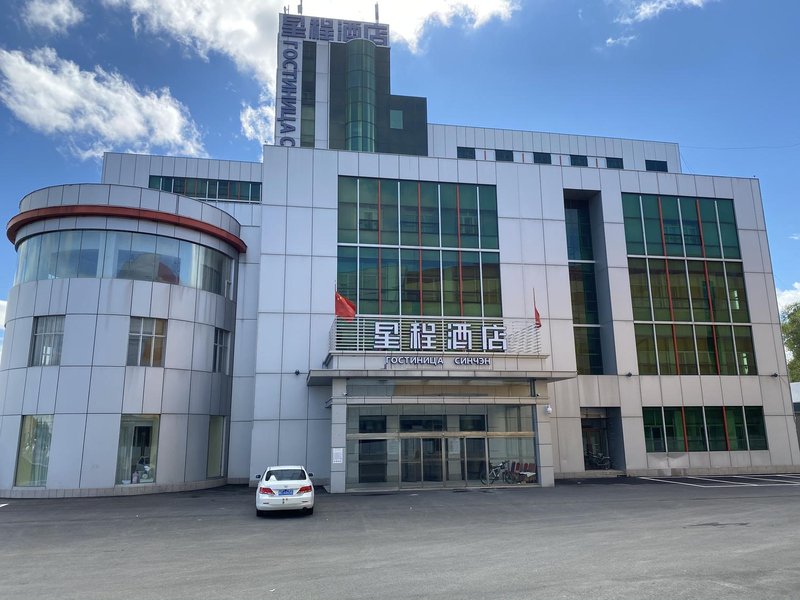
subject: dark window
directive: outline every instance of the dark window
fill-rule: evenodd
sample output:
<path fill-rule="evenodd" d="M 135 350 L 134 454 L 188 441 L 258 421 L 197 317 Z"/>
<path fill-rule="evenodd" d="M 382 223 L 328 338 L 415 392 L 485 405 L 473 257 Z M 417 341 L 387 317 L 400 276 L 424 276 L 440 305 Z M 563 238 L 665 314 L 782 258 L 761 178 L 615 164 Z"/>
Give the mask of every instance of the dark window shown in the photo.
<path fill-rule="evenodd" d="M 505 162 L 514 162 L 513 151 L 509 150 L 501 150 L 497 149 L 499 150 L 495 150 L 495 155 L 496 161 Z"/>
<path fill-rule="evenodd" d="M 599 324 L 599 319 L 594 267 L 594 263 L 569 263 L 570 285 L 574 324 Z"/>
<path fill-rule="evenodd" d="M 429 431 L 444 431 L 444 416 L 400 416 L 399 428 L 400 432 Z"/>
<path fill-rule="evenodd" d="M 654 375 L 658 374 L 658 367 L 656 357 L 653 325 L 647 324 L 637 324 L 635 326 L 635 332 L 639 372 L 640 375 Z"/>
<path fill-rule="evenodd" d="M 622 158 L 610 157 L 606 157 L 606 167 L 612 169 L 623 169 L 624 167 Z"/>
<path fill-rule="evenodd" d="M 363 416 L 359 416 L 359 433 L 386 433 L 386 416 Z"/>
<path fill-rule="evenodd" d="M 566 200 L 565 205 L 566 235 L 567 235 L 568 257 L 569 260 L 593 260 L 593 253 L 589 205 L 584 201 Z"/>
<path fill-rule="evenodd" d="M 475 154 L 475 148 L 463 147 L 457 147 L 457 158 L 462 159 L 475 159 L 476 155 Z"/>
<path fill-rule="evenodd" d="M 533 152 L 533 160 L 535 164 L 552 164 L 551 154 L 549 153 Z"/>
<path fill-rule="evenodd" d="M 403 110 L 390 109 L 390 129 L 402 130 L 404 128 L 403 121 Z"/>
<path fill-rule="evenodd" d="M 603 374 L 602 353 L 600 335 L 600 328 L 596 327 L 574 327 L 574 333 L 576 353 L 577 369 L 577 374 Z"/>
<path fill-rule="evenodd" d="M 588 157 L 584 155 L 570 155 L 570 162 L 571 166 L 588 167 Z"/>
<path fill-rule="evenodd" d="M 668 166 L 666 161 L 652 160 L 646 160 L 646 171 L 667 172 L 668 170 Z"/>
<path fill-rule="evenodd" d="M 664 441 L 663 420 L 662 411 L 660 407 L 642 407 L 644 425 L 646 448 L 646 452 L 663 452 L 666 450 Z"/>

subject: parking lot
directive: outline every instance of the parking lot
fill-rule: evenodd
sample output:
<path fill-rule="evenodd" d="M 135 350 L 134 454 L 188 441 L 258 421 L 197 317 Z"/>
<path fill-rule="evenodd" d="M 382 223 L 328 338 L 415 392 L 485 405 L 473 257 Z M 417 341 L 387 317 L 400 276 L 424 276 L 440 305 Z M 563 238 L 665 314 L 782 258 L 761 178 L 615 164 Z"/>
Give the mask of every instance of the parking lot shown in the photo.
<path fill-rule="evenodd" d="M 767 475 L 742 475 L 720 476 L 707 476 L 701 477 L 697 476 L 685 477 L 653 478 L 646 477 L 641 479 L 650 481 L 704 488 L 726 488 L 743 486 L 758 487 L 795 486 L 800 485 L 800 474 L 771 474 Z"/>
<path fill-rule="evenodd" d="M 0 501 L 0 598 L 177 598 L 491 598 L 604 599 L 795 598 L 800 590 L 800 476 L 770 481 L 719 483 L 683 478 L 679 481 L 632 479 L 571 481 L 546 489 L 540 488 L 318 495 L 315 515 L 275 514 L 261 520 L 254 515 L 253 490 L 238 485 L 197 492 L 138 497 Z"/>

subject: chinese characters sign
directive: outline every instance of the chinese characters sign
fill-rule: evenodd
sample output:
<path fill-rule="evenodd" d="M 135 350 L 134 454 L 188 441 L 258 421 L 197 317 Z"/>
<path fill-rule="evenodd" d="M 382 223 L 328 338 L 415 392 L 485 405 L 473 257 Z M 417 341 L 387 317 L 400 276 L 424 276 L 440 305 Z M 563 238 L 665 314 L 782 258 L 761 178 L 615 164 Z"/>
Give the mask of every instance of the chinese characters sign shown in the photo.
<path fill-rule="evenodd" d="M 278 44 L 278 65 L 275 107 L 275 143 L 282 146 L 296 147 L 300 145 L 300 102 L 302 82 L 303 41 L 344 43 L 358 39 L 368 40 L 378 46 L 389 47 L 389 26 L 384 24 L 332 19 L 327 19 L 282 13 L 280 17 Z"/>
<path fill-rule="evenodd" d="M 443 328 L 432 322 L 410 322 L 406 331 L 401 331 L 400 322 L 394 321 L 376 321 L 374 325 L 373 340 L 373 349 L 379 351 L 436 351 L 459 352 L 507 352 L 507 346 L 505 326 L 501 324 L 458 322 L 443 323 Z"/>
<path fill-rule="evenodd" d="M 389 46 L 389 26 L 384 24 L 312 17 L 300 15 L 284 14 L 280 14 L 280 36 L 293 39 L 328 42 L 346 42 L 356 39 L 363 39 L 371 41 L 378 46 Z"/>

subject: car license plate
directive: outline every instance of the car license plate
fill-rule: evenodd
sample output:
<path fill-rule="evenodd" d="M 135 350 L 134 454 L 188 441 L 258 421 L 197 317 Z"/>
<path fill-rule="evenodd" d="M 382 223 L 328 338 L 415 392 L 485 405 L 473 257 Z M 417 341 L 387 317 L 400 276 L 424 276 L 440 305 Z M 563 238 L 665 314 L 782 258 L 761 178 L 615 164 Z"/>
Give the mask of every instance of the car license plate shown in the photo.
<path fill-rule="evenodd" d="M 293 491 L 294 490 L 290 489 L 279 490 L 279 495 L 284 496 L 288 496 L 293 495 Z"/>

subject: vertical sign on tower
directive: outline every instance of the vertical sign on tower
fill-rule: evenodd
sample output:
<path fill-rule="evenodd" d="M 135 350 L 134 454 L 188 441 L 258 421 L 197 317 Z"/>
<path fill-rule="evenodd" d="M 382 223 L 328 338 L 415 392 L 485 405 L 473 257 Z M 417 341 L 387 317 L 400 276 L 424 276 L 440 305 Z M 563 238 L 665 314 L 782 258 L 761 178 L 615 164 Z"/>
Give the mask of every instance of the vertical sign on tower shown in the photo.
<path fill-rule="evenodd" d="M 312 17 L 279 13 L 278 49 L 275 108 L 275 145 L 299 147 L 301 138 L 301 115 L 303 46 L 305 39 L 319 44 L 342 43 L 357 39 L 369 40 L 377 46 L 389 47 L 390 43 L 389 26 L 384 24 Z M 328 72 L 328 64 L 322 65 L 322 72 Z"/>

